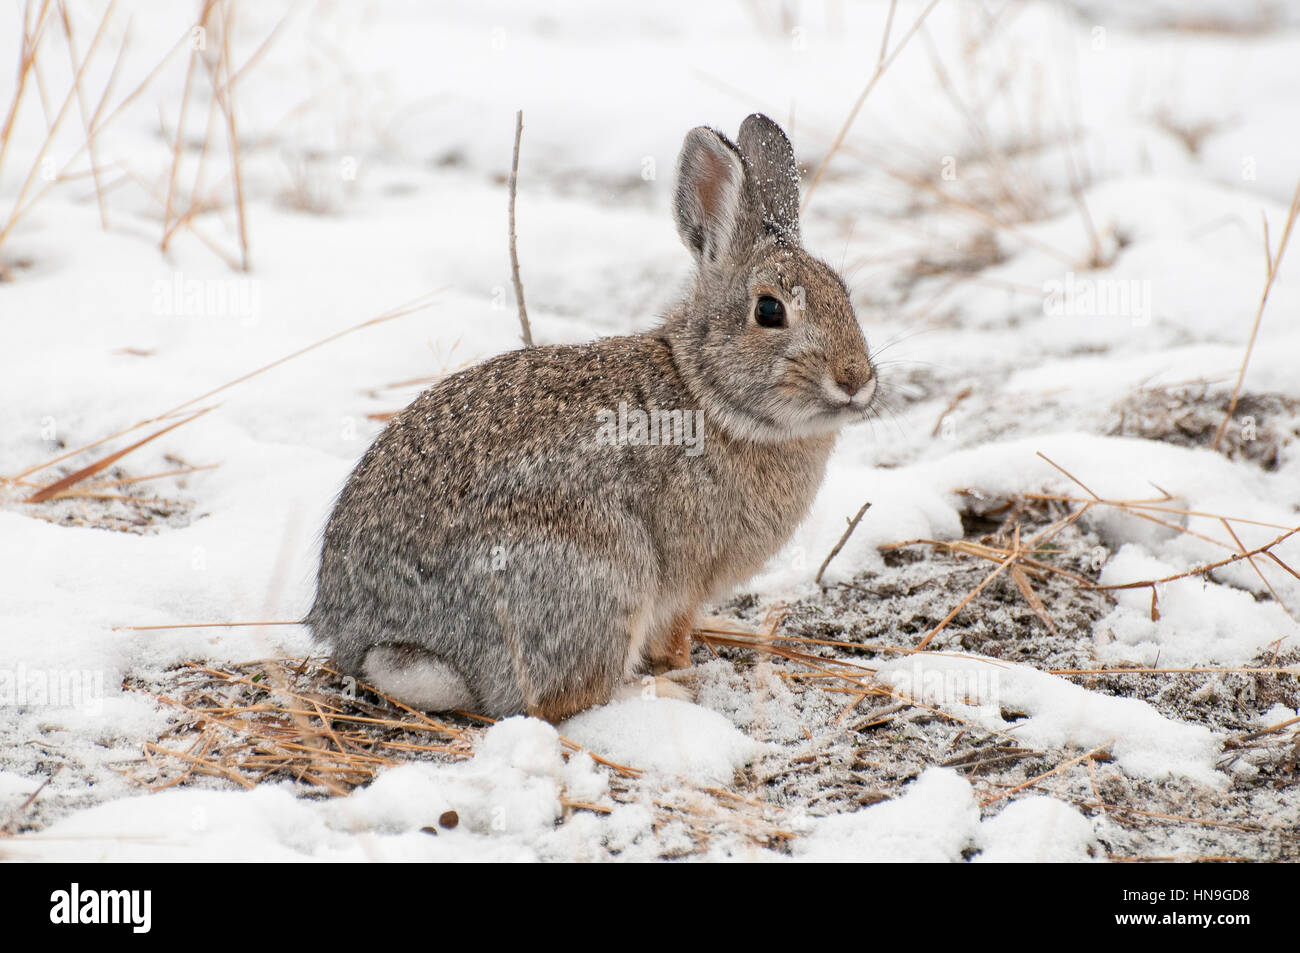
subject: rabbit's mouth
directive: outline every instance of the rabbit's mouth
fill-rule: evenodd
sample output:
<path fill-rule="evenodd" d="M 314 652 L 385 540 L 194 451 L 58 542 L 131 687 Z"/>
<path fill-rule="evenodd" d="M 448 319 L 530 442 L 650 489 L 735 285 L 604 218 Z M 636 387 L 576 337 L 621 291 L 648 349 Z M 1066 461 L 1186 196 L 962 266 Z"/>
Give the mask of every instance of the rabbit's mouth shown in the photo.
<path fill-rule="evenodd" d="M 862 386 L 852 391 L 846 391 L 843 386 L 828 378 L 823 381 L 820 396 L 822 405 L 826 408 L 825 413 L 847 417 L 864 417 L 869 410 L 877 389 L 877 377 L 873 372 Z"/>
<path fill-rule="evenodd" d="M 875 395 L 866 391 L 874 391 L 874 381 L 869 385 L 863 387 L 863 397 L 846 398 L 842 393 L 838 399 L 832 400 L 825 394 L 817 394 L 807 406 L 800 429 L 806 434 L 834 432 L 843 427 L 867 420 L 871 413 L 871 398 Z"/>
<path fill-rule="evenodd" d="M 878 379 L 873 365 L 868 364 L 867 374 L 852 381 L 845 375 L 836 375 L 827 367 L 812 368 L 797 360 L 786 358 L 791 367 L 787 368 L 785 378 L 778 387 L 783 397 L 783 406 L 777 413 L 785 419 L 788 432 L 808 436 L 833 432 L 844 426 L 863 421 L 869 417 L 877 389 Z"/>

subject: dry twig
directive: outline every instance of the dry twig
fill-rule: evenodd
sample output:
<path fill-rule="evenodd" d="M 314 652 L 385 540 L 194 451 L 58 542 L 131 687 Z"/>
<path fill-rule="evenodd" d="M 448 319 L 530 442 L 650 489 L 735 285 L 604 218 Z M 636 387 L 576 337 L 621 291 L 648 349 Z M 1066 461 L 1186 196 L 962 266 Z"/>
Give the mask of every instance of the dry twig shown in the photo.
<path fill-rule="evenodd" d="M 511 263 L 512 281 L 517 304 L 522 338 L 525 347 L 532 348 L 534 344 L 526 309 L 517 251 L 515 209 L 517 188 L 519 155 L 523 124 L 522 119 L 522 109 L 517 114 L 511 174 L 509 178 L 509 248 Z"/>

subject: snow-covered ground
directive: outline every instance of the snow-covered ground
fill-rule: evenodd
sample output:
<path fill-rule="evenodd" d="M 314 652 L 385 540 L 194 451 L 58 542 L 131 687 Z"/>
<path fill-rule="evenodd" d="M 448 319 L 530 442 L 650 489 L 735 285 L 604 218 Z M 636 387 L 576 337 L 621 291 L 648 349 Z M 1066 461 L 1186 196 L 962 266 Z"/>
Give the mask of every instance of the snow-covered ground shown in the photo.
<path fill-rule="evenodd" d="M 201 659 L 217 666 L 314 652 L 301 627 L 161 628 L 192 623 L 299 619 L 309 604 L 322 523 L 347 474 L 383 422 L 438 375 L 518 345 L 506 236 L 506 200 L 516 109 L 524 110 L 517 216 L 522 277 L 536 338 L 556 344 L 651 327 L 689 271 L 669 213 L 672 166 L 685 131 L 703 123 L 734 133 L 745 114 L 765 110 L 788 128 L 800 160 L 815 170 L 877 66 L 889 2 L 233 4 L 234 100 L 248 267 L 244 272 L 226 126 L 205 74 L 222 38 L 205 32 L 179 137 L 189 44 L 148 74 L 191 29 L 199 3 L 120 2 L 74 97 L 62 23 L 50 21 L 0 166 L 0 222 L 24 199 L 0 251 L 0 831 L 0 856 L 42 859 L 647 859 L 688 854 L 718 859 L 1085 860 L 1137 849 L 1117 817 L 1087 804 L 1126 784 L 1162 813 L 1211 818 L 1206 806 L 1235 796 L 1228 823 L 1260 834 L 1232 848 L 1253 857 L 1295 857 L 1300 768 L 1230 756 L 1246 733 L 1296 719 L 1300 586 L 1300 536 L 1262 557 L 1157 587 L 1124 590 L 1094 616 L 1055 619 L 1075 636 L 1068 666 L 1023 647 L 1003 658 L 941 632 L 924 664 L 901 654 L 859 658 L 879 682 L 919 698 L 924 674 L 994 678 L 992 698 L 931 700 L 974 732 L 1012 733 L 1054 776 L 1016 792 L 918 755 L 892 786 L 870 771 L 917 739 L 900 726 L 857 768 L 845 697 L 788 677 L 777 661 L 695 649 L 697 703 L 634 698 L 582 714 L 559 728 L 519 718 L 477 732 L 472 759 L 404 763 L 343 798 L 310 797 L 287 780 L 249 790 L 209 777 L 152 794 L 130 777 L 176 714 L 122 683 L 162 685 L 174 665 Z M 1098 504 L 1063 541 L 1104 585 L 1163 578 L 1264 545 L 1300 523 L 1300 250 L 1282 259 L 1224 445 L 1212 450 L 1300 174 L 1300 17 L 1285 3 L 939 2 L 912 34 L 928 4 L 907 0 L 893 14 L 890 62 L 808 200 L 803 241 L 845 274 L 887 387 L 882 418 L 842 436 L 822 493 L 797 535 L 726 611 L 751 620 L 779 601 L 834 615 L 813 576 L 864 500 L 873 504 L 822 580 L 867 589 L 898 570 L 885 543 L 972 537 L 972 502 L 1043 493 L 1126 501 L 1169 495 L 1157 521 Z M 1045 670 L 1118 666 L 1260 670 L 1269 690 L 1227 697 L 1242 672 L 1191 675 L 1186 700 Z M 59 501 L 24 503 L 37 488 L 181 419 L 169 416 L 42 470 L 31 468 L 180 407 L 211 411 L 139 447 Z M 761 781 L 829 755 L 889 797 L 830 801 Z M 729 791 L 780 835 L 761 844 L 724 824 L 705 845 L 663 803 L 722 804 Z M 0 8 L 0 108 L 12 98 L 24 10 L 15 2 Z M 1139 851 L 1160 856 L 1206 853 L 1190 825 L 1147 833 Z M 419 310 L 356 331 L 210 396 L 210 392 L 311 344 L 415 301 Z M 77 53 L 90 46 L 105 4 L 68 2 Z M 645 774 L 632 782 L 561 744 L 560 735 Z M 83 124 L 111 80 L 103 125 L 88 165 Z M 841 641 L 886 641 L 848 613 L 836 623 Z M 196 198 L 201 209 L 160 249 L 165 230 Z M 1003 610 L 977 601 L 967 611 L 996 629 Z M 936 623 L 965 594 L 939 587 Z M 453 809 L 461 823 L 432 837 L 426 830 Z M 1102 746 L 1111 761 L 1064 764 Z M 206 468 L 112 487 L 109 480 Z M 1295 723 L 1269 736 L 1295 745 Z"/>

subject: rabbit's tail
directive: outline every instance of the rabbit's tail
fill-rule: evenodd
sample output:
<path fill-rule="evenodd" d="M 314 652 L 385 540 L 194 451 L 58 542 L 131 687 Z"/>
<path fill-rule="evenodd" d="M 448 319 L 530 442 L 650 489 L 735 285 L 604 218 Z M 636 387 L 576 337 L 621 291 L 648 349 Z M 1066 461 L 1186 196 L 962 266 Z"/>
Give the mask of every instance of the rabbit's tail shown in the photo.
<path fill-rule="evenodd" d="M 476 701 L 464 678 L 450 666 L 423 649 L 407 644 L 388 644 L 373 645 L 365 654 L 361 669 L 363 679 L 374 688 L 418 710 L 445 711 L 456 709 L 474 709 Z"/>

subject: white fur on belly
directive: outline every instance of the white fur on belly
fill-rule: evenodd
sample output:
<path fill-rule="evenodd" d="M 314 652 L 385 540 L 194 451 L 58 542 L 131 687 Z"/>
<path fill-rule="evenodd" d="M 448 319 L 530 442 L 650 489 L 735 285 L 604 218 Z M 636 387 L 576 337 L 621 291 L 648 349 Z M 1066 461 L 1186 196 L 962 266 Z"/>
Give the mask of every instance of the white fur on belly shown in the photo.
<path fill-rule="evenodd" d="M 363 666 L 365 680 L 379 690 L 414 708 L 430 711 L 441 711 L 473 707 L 473 699 L 463 679 L 448 666 L 430 657 L 412 659 L 410 654 L 385 646 L 376 646 L 368 651 Z"/>

